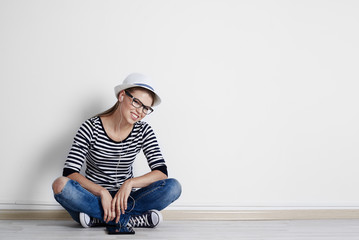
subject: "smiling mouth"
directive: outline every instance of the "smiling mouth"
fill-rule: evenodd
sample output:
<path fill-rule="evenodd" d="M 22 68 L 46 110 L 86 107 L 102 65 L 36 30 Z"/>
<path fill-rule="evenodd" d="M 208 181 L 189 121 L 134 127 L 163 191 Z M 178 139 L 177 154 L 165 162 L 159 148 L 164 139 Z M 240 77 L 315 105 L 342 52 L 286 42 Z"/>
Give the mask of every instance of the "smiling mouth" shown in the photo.
<path fill-rule="evenodd" d="M 139 117 L 137 114 L 133 113 L 131 113 L 132 118 L 135 120 L 137 120 Z"/>

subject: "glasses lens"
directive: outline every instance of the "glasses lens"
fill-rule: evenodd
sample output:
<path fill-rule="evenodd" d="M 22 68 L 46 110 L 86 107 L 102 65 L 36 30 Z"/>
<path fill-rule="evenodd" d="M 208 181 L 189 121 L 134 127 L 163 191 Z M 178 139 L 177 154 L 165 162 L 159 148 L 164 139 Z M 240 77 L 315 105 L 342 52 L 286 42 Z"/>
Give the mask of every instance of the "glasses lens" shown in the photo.
<path fill-rule="evenodd" d="M 143 110 L 143 113 L 147 115 L 153 112 L 153 109 L 150 107 L 148 107 L 144 106 L 140 100 L 136 98 L 133 98 L 132 101 L 132 105 L 136 108 L 138 108 L 143 107 L 142 112 Z"/>
<path fill-rule="evenodd" d="M 145 107 L 147 108 L 143 108 L 143 112 L 148 115 L 152 113 L 153 111 L 153 109 L 151 108 Z"/>
<path fill-rule="evenodd" d="M 140 108 L 142 105 L 140 101 L 138 99 L 134 98 L 132 102 L 132 105 L 136 108 Z"/>

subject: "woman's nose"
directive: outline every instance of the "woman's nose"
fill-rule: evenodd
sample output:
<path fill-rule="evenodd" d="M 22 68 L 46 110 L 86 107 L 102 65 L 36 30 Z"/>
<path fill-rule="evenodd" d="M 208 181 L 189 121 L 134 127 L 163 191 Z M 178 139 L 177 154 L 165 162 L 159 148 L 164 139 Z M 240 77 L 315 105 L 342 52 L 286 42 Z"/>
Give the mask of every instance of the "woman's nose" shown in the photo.
<path fill-rule="evenodd" d="M 143 107 L 141 106 L 142 107 L 136 108 L 136 112 L 140 115 L 142 115 L 143 111 Z"/>

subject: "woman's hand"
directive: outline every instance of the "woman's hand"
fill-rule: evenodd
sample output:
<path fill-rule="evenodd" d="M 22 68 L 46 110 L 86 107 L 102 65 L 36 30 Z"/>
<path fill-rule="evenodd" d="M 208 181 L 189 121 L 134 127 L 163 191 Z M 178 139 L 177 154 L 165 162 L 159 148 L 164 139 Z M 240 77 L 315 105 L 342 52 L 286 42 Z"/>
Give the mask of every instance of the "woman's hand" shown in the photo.
<path fill-rule="evenodd" d="M 116 218 L 115 222 L 117 223 L 120 219 L 121 212 L 123 214 L 125 214 L 125 210 L 127 209 L 127 201 L 131 192 L 133 187 L 131 179 L 130 179 L 126 181 L 122 184 L 122 185 L 118 192 L 116 194 L 112 201 L 112 211 L 115 212 Z"/>
<path fill-rule="evenodd" d="M 100 194 L 102 206 L 104 211 L 104 219 L 103 219 L 106 223 L 114 219 L 115 217 L 115 212 L 113 211 L 112 210 L 111 204 L 113 200 L 111 195 L 107 189 L 103 189 Z"/>

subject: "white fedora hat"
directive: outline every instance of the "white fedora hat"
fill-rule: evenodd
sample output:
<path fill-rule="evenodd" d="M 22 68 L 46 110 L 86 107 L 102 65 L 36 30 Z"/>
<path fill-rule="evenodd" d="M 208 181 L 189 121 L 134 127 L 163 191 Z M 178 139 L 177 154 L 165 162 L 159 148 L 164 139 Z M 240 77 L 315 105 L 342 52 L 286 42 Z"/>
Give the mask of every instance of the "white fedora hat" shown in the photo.
<path fill-rule="evenodd" d="M 157 106 L 161 103 L 161 99 L 154 89 L 154 85 L 153 80 L 149 77 L 139 73 L 132 73 L 125 78 L 122 84 L 118 85 L 114 88 L 116 98 L 118 98 L 118 94 L 123 90 L 128 89 L 134 87 L 140 87 L 148 90 L 154 93 L 155 97 L 153 104 L 153 106 Z"/>

